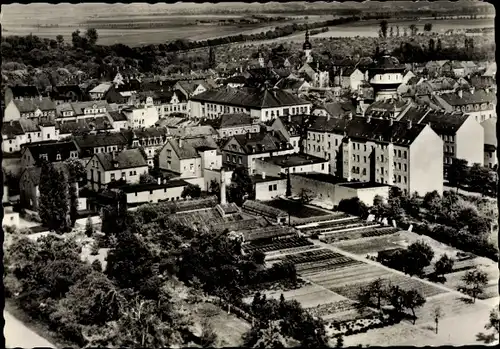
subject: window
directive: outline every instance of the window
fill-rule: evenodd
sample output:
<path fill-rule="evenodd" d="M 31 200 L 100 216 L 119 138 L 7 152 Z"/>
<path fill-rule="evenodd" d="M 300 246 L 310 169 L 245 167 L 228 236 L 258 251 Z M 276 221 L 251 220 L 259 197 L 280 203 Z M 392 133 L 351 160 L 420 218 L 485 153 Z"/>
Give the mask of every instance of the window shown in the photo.
<path fill-rule="evenodd" d="M 56 160 L 61 160 L 61 156 L 62 155 L 58 154 L 57 153 Z"/>
<path fill-rule="evenodd" d="M 273 186 L 273 190 L 276 191 L 277 189 L 277 184 L 274 184 Z"/>
<path fill-rule="evenodd" d="M 401 163 L 398 163 L 398 170 L 401 170 Z"/>
<path fill-rule="evenodd" d="M 404 170 L 406 173 L 407 169 L 407 164 L 404 164 Z"/>
<path fill-rule="evenodd" d="M 398 150 L 398 155 L 396 156 L 401 157 L 401 150 Z"/>
<path fill-rule="evenodd" d="M 403 154 L 403 158 L 406 159 L 407 159 L 407 151 L 404 151 Z"/>
<path fill-rule="evenodd" d="M 364 163 L 367 163 L 367 158 L 368 157 L 364 156 Z"/>
<path fill-rule="evenodd" d="M 190 171 L 193 171 L 194 169 L 194 164 L 190 164 Z"/>
<path fill-rule="evenodd" d="M 115 175 L 113 172 L 110 176 L 111 181 L 114 181 L 115 179 Z"/>
<path fill-rule="evenodd" d="M 338 146 L 338 139 L 335 139 L 335 146 Z"/>
<path fill-rule="evenodd" d="M 401 183 L 401 175 L 398 175 L 398 183 Z"/>
<path fill-rule="evenodd" d="M 271 185 L 269 185 L 269 191 L 272 191 L 273 189 L 272 190 L 273 186 Z"/>
<path fill-rule="evenodd" d="M 129 174 L 131 177 L 133 175 L 133 171 L 130 171 Z"/>
<path fill-rule="evenodd" d="M 381 162 L 384 162 L 384 155 L 381 155 Z"/>
<path fill-rule="evenodd" d="M 238 158 L 238 163 L 241 164 L 242 164 L 242 158 L 240 155 Z"/>
<path fill-rule="evenodd" d="M 325 166 L 324 164 L 321 164 L 321 169 L 324 170 Z"/>

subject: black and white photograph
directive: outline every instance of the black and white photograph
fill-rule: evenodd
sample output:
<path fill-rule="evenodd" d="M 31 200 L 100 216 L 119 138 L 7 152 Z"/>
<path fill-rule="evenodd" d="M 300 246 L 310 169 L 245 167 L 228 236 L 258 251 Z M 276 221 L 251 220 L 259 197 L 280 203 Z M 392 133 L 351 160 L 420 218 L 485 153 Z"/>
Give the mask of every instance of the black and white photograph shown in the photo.
<path fill-rule="evenodd" d="M 354 347 L 499 345 L 500 317 L 499 293 L 497 109 L 495 7 L 490 1 L 392 1 L 324 1 L 128 3 L 10 3 L 1 5 L 2 217 L 5 348 L 92 348 L 333 348 Z"/>

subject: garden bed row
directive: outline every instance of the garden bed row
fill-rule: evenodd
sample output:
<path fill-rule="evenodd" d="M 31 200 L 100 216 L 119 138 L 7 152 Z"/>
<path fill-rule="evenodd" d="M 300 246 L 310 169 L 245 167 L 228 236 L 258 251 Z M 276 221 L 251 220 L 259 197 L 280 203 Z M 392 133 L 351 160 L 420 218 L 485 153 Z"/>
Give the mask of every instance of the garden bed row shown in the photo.
<path fill-rule="evenodd" d="M 328 249 L 320 249 L 318 250 L 308 251 L 306 252 L 290 255 L 285 256 L 284 261 L 290 262 L 294 264 L 298 264 L 303 263 L 320 261 L 330 259 L 341 257 L 345 257 L 342 254 L 334 252 Z"/>
<path fill-rule="evenodd" d="M 310 245 L 304 246 L 286 249 L 277 250 L 275 251 L 267 252 L 265 257 L 266 261 L 268 261 L 282 259 L 287 255 L 300 253 L 313 250 L 318 250 L 322 248 L 323 247 L 316 245 L 312 244 Z"/>
<path fill-rule="evenodd" d="M 256 251 L 267 252 L 281 250 L 298 247 L 305 246 L 313 245 L 313 243 L 303 237 L 294 236 L 294 237 L 287 238 L 282 240 L 276 240 L 271 242 L 267 242 L 264 244 L 254 243 L 250 243 L 244 246 L 245 251 L 249 253 Z"/>
<path fill-rule="evenodd" d="M 356 217 L 355 218 L 349 219 L 337 220 L 333 221 L 319 222 L 317 225 L 300 228 L 301 231 L 308 232 L 313 231 L 317 229 L 330 228 L 334 228 L 363 223 L 366 223 L 360 219 Z"/>
<path fill-rule="evenodd" d="M 318 223 L 332 221 L 348 218 L 356 219 L 358 217 L 354 217 L 344 213 L 340 213 L 336 214 L 329 214 L 322 216 L 317 216 L 305 218 L 299 218 L 295 220 L 292 223 L 293 226 L 305 225 L 314 223 Z"/>
<path fill-rule="evenodd" d="M 355 304 L 353 301 L 346 299 L 339 301 L 325 304 L 321 304 L 313 308 L 306 309 L 314 316 L 321 317 L 329 314 L 333 314 L 348 311 L 356 308 Z"/>
<path fill-rule="evenodd" d="M 360 264 L 362 262 L 354 260 L 348 257 L 341 257 L 333 259 L 324 261 L 320 263 L 319 262 L 305 263 L 296 265 L 297 272 L 302 273 L 306 272 L 308 273 L 327 270 L 331 271 L 342 268 Z"/>
<path fill-rule="evenodd" d="M 384 228 L 374 227 L 367 228 L 351 231 L 333 233 L 329 234 L 325 234 L 319 235 L 319 240 L 326 243 L 331 243 L 346 240 L 352 240 L 359 239 L 365 237 L 389 235 L 399 230 L 392 231 L 394 230 L 379 230 Z"/>

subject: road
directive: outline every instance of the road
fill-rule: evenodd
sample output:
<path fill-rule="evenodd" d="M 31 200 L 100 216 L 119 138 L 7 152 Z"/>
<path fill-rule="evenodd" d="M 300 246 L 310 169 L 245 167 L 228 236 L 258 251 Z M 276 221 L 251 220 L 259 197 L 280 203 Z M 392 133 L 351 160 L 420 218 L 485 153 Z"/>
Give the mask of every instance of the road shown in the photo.
<path fill-rule="evenodd" d="M 3 314 L 5 322 L 4 329 L 5 344 L 7 348 L 21 347 L 22 348 L 29 348 L 40 347 L 55 348 L 56 346 L 40 336 L 33 331 L 12 315 L 4 310 Z"/>

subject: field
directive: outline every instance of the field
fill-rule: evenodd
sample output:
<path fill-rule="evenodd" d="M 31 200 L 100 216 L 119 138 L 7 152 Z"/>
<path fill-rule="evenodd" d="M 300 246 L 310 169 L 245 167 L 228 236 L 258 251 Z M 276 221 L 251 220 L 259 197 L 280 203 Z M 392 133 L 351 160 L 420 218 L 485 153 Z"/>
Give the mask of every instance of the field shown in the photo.
<path fill-rule="evenodd" d="M 400 34 L 402 35 L 403 27 L 407 28 L 413 24 L 417 26 L 419 34 L 423 32 L 424 23 L 431 23 L 433 26 L 433 32 L 439 33 L 443 33 L 451 29 L 456 30 L 489 27 L 494 27 L 494 19 L 448 19 L 442 20 L 424 19 L 419 21 L 411 20 L 398 20 L 394 21 L 388 20 L 389 26 L 393 26 L 396 31 L 396 26 L 400 26 Z M 379 25 L 379 21 L 369 20 L 344 25 L 340 25 L 330 29 L 328 32 L 320 33 L 312 37 L 316 38 L 341 37 L 354 37 L 358 36 L 373 37 L 378 37 Z"/>
<path fill-rule="evenodd" d="M 377 237 L 369 239 L 361 239 L 350 241 L 344 241 L 333 244 L 339 248 L 348 252 L 364 256 L 368 254 L 375 254 L 382 251 L 394 248 L 400 247 L 398 243 L 401 239 L 399 234 L 389 235 L 390 236 Z"/>
<path fill-rule="evenodd" d="M 317 216 L 324 216 L 330 214 L 331 212 L 325 210 L 314 208 L 310 206 L 305 206 L 297 202 L 281 199 L 275 199 L 275 200 L 264 202 L 267 205 L 290 213 L 290 215 L 299 218 L 307 218 Z"/>

